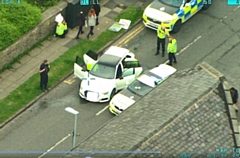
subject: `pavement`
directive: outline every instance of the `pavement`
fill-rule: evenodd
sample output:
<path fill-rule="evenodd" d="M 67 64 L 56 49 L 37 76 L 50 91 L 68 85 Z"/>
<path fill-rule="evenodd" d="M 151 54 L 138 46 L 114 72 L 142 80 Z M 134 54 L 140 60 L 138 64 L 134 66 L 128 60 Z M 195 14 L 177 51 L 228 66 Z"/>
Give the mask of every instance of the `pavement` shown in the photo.
<path fill-rule="evenodd" d="M 73 46 L 77 44 L 82 39 L 87 39 L 87 33 L 89 32 L 89 28 L 84 27 L 85 34 L 81 35 L 79 40 L 75 39 L 76 35 L 77 35 L 78 27 L 73 28 L 75 29 L 70 29 L 68 33 L 64 39 L 54 37 L 50 37 L 46 40 L 42 42 L 40 46 L 37 47 L 30 51 L 28 55 L 23 56 L 18 62 L 14 63 L 12 69 L 8 69 L 1 73 L 0 74 L 0 99 L 4 99 L 6 97 L 12 92 L 26 81 L 35 74 L 38 73 L 39 67 L 45 58 L 51 63 L 56 59 L 63 54 Z M 101 11 L 99 17 L 99 25 L 94 28 L 94 35 L 88 40 L 93 40 L 98 37 L 101 33 L 111 26 L 114 22 L 114 18 L 123 10 L 130 6 L 140 7 L 147 3 L 151 2 L 148 0 L 133 0 L 129 1 L 125 0 L 101 0 Z"/>

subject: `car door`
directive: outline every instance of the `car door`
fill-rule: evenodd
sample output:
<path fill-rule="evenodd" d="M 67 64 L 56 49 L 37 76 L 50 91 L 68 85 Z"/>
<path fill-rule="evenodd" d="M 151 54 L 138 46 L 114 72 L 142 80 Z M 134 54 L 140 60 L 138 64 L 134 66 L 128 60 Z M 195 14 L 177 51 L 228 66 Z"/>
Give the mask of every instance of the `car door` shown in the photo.
<path fill-rule="evenodd" d="M 130 68 L 134 68 L 134 70 L 135 78 L 136 78 L 142 73 L 143 69 L 140 64 L 139 61 L 134 58 L 128 58 L 128 60 L 125 60 L 123 63 L 124 70 L 126 70 Z"/>
<path fill-rule="evenodd" d="M 191 16 L 192 16 L 202 7 L 199 7 L 197 1 L 200 1 L 198 0 L 192 0 L 190 1 L 191 9 Z"/>
<path fill-rule="evenodd" d="M 80 57 L 78 56 L 77 55 L 74 65 L 74 75 L 80 79 L 87 77 L 88 73 L 88 72 L 84 70 L 82 66 L 80 66 L 81 62 L 82 62 Z"/>
<path fill-rule="evenodd" d="M 182 18 L 183 22 L 184 22 L 190 18 L 191 16 L 191 2 L 190 4 L 191 0 L 186 0 L 186 1 L 183 7 L 184 15 L 183 16 L 183 20 Z"/>
<path fill-rule="evenodd" d="M 95 52 L 90 50 L 85 54 L 84 53 L 83 57 L 85 65 L 89 64 L 90 63 L 94 65 L 97 61 L 98 57 L 98 54 Z"/>
<path fill-rule="evenodd" d="M 125 88 L 132 82 L 135 80 L 135 69 L 133 68 L 125 69 L 123 72 L 122 70 L 121 65 L 118 65 L 116 79 L 115 86 L 117 91 Z M 121 74 L 119 71 L 122 71 Z"/>

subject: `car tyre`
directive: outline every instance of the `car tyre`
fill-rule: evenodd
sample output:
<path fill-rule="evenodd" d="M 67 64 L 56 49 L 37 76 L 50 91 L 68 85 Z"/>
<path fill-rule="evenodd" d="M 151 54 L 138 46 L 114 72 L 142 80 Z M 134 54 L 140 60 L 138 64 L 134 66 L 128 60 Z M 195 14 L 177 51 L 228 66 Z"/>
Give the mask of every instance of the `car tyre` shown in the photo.
<path fill-rule="evenodd" d="M 204 4 L 204 7 L 203 5 L 202 10 L 207 10 L 210 6 L 210 4 Z"/>
<path fill-rule="evenodd" d="M 172 33 L 176 33 L 179 32 L 179 31 L 181 27 L 181 21 L 179 19 L 174 25 L 173 30 L 172 28 Z"/>
<path fill-rule="evenodd" d="M 110 95 L 110 101 L 112 99 L 115 94 L 116 94 L 115 89 L 113 89 Z"/>

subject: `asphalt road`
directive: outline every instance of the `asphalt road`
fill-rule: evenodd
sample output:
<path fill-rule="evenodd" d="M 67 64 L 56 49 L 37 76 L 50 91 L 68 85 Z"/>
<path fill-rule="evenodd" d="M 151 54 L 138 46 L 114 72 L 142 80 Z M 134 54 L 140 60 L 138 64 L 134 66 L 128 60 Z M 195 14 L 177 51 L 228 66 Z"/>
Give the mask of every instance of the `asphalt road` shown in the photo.
<path fill-rule="evenodd" d="M 65 110 L 66 107 L 72 107 L 79 112 L 77 120 L 77 132 L 81 136 L 77 136 L 76 143 L 77 144 L 90 135 L 99 128 L 105 123 L 109 120 L 115 116 L 107 111 L 102 112 L 104 113 L 98 113 L 108 104 L 97 103 L 93 103 L 85 101 L 79 98 L 78 93 L 78 88 L 80 80 L 76 79 L 72 84 L 68 84 L 64 82 L 48 93 L 42 98 L 38 101 L 29 109 L 8 125 L 1 130 L 0 139 L 0 147 L 1 151 L 13 151 L 18 152 L 29 151 L 34 152 L 34 157 L 39 156 L 44 152 L 50 149 L 52 151 L 58 152 L 59 151 L 66 151 L 72 149 L 72 134 L 74 126 L 74 115 L 67 112 Z M 72 76 L 66 80 L 71 80 L 73 76 Z M 1 152 L 0 155 L 1 158 Z"/>
<path fill-rule="evenodd" d="M 62 83 L 37 102 L 23 114 L 3 128 L 0 133 L 0 147 L 1 151 L 43 151 L 35 154 L 39 156 L 44 152 L 48 150 L 53 151 L 63 151 L 70 150 L 72 146 L 72 138 L 71 134 L 73 130 L 74 120 L 74 116 L 64 111 L 65 107 L 71 107 L 79 111 L 78 120 L 78 125 L 77 132 L 81 134 L 77 138 L 77 144 L 90 135 L 108 121 L 115 117 L 109 113 L 108 109 L 104 109 L 108 103 L 92 103 L 81 100 L 78 95 L 78 85 L 80 81 L 70 76 L 66 81 Z M 202 61 L 205 61 L 215 67 L 225 75 L 230 84 L 236 87 L 240 90 L 240 66 L 239 62 L 240 56 L 239 49 L 239 26 L 240 20 L 239 18 L 240 8 L 235 6 L 227 6 L 227 1 L 215 1 L 207 11 L 201 11 L 183 25 L 179 33 L 174 35 L 178 42 L 179 51 L 177 57 L 178 63 L 173 66 L 180 70 L 189 68 Z M 145 28 L 140 24 L 133 29 L 133 33 L 129 33 L 114 44 L 128 48 L 134 52 L 141 63 L 144 67 L 151 68 L 167 61 L 167 56 L 163 57 L 154 55 L 156 51 L 156 32 L 149 29 Z"/>

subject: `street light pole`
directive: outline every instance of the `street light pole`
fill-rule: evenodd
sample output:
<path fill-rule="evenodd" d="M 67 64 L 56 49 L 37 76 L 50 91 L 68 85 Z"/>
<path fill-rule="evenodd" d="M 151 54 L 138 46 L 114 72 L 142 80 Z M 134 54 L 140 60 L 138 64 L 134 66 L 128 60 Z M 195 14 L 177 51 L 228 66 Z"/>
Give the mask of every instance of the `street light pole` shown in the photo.
<path fill-rule="evenodd" d="M 75 115 L 74 127 L 73 138 L 74 136 L 73 141 L 73 149 L 75 147 L 76 143 L 77 128 L 77 116 L 79 112 L 70 107 L 66 107 L 65 110 L 66 111 L 74 115 Z"/>
<path fill-rule="evenodd" d="M 73 149 L 75 146 L 76 142 L 77 128 L 77 113 L 75 116 L 75 120 L 74 123 L 75 121 L 74 126 L 74 130 L 73 137 L 74 135 L 73 144 Z"/>

